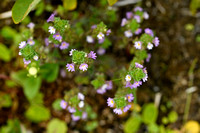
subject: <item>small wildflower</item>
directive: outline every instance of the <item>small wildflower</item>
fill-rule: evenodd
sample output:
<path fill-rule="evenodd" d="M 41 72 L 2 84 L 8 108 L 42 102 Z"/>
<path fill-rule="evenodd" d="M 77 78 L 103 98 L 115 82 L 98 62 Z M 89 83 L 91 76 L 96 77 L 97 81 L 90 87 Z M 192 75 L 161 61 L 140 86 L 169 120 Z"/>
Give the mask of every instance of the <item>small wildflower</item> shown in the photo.
<path fill-rule="evenodd" d="M 125 85 L 126 88 L 129 87 L 132 89 L 133 89 L 133 84 L 129 83 L 131 82 L 126 82 L 126 87 Z"/>
<path fill-rule="evenodd" d="M 85 96 L 81 93 L 79 91 L 78 96 L 78 97 L 80 100 L 84 100 Z"/>
<path fill-rule="evenodd" d="M 123 112 L 127 112 L 131 107 L 131 105 L 128 105 L 124 107 Z"/>
<path fill-rule="evenodd" d="M 69 72 L 72 71 L 70 72 L 75 71 L 74 64 L 67 64 L 66 66 Z"/>
<path fill-rule="evenodd" d="M 78 108 L 83 108 L 84 106 L 84 101 L 80 101 L 78 105 L 80 107 Z"/>
<path fill-rule="evenodd" d="M 60 105 L 62 109 L 66 109 L 67 106 L 67 102 L 63 100 L 61 100 Z"/>
<path fill-rule="evenodd" d="M 128 94 L 126 95 L 128 102 L 132 102 L 134 98 L 132 93 L 130 94 Z"/>
<path fill-rule="evenodd" d="M 75 49 L 71 49 L 70 52 L 69 56 L 72 56 L 73 55 L 73 51 L 77 50 Z"/>
<path fill-rule="evenodd" d="M 131 76 L 130 75 L 126 75 L 125 80 L 128 81 L 126 82 L 131 81 Z"/>
<path fill-rule="evenodd" d="M 143 11 L 143 9 L 142 8 L 138 6 L 139 7 L 135 7 L 134 9 L 135 13 L 137 11 Z"/>
<path fill-rule="evenodd" d="M 149 42 L 147 45 L 147 49 L 151 50 L 153 48 L 153 44 Z"/>
<path fill-rule="evenodd" d="M 62 40 L 62 36 L 58 33 L 57 33 L 53 35 L 53 37 L 56 41 L 57 40 L 61 42 Z"/>
<path fill-rule="evenodd" d="M 100 55 L 104 55 L 106 51 L 104 48 L 100 48 L 97 50 L 97 54 Z"/>
<path fill-rule="evenodd" d="M 148 78 L 148 74 L 146 68 L 144 68 L 143 71 L 145 73 L 145 77 L 142 79 L 144 83 L 145 82 L 146 82 Z"/>
<path fill-rule="evenodd" d="M 107 91 L 105 89 L 99 88 L 98 90 L 97 88 L 97 93 L 99 94 L 103 94 Z"/>
<path fill-rule="evenodd" d="M 86 112 L 83 112 L 82 114 L 82 118 L 83 120 L 87 119 L 87 115 L 88 116 Z"/>
<path fill-rule="evenodd" d="M 38 60 L 38 56 L 36 55 L 32 58 L 36 61 Z"/>
<path fill-rule="evenodd" d="M 140 63 L 135 62 L 135 67 L 138 68 L 143 68 L 143 65 L 139 64 Z"/>
<path fill-rule="evenodd" d="M 146 62 L 149 62 L 151 58 L 151 54 L 149 52 L 146 59 Z"/>
<path fill-rule="evenodd" d="M 65 78 L 66 76 L 66 70 L 62 68 L 60 71 L 60 74 L 62 78 Z"/>
<path fill-rule="evenodd" d="M 29 74 L 33 76 L 37 74 L 38 71 L 37 70 L 35 67 L 30 67 L 29 70 Z"/>
<path fill-rule="evenodd" d="M 90 43 L 94 43 L 94 40 L 92 36 L 87 36 L 86 39 L 87 42 Z"/>
<path fill-rule="evenodd" d="M 24 64 L 28 65 L 29 64 L 31 63 L 31 60 L 26 60 L 24 57 L 23 60 Z"/>
<path fill-rule="evenodd" d="M 130 11 L 128 12 L 126 12 L 126 17 L 127 19 L 131 19 L 133 17 L 133 13 Z"/>
<path fill-rule="evenodd" d="M 74 108 L 70 106 L 67 107 L 69 108 L 67 108 L 70 113 L 75 113 L 76 112 L 75 108 Z"/>
<path fill-rule="evenodd" d="M 33 29 L 35 26 L 36 25 L 32 22 L 30 22 L 27 26 L 28 28 Z"/>
<path fill-rule="evenodd" d="M 90 53 L 86 56 L 89 58 L 96 59 L 97 58 L 96 53 L 93 52 L 95 51 L 90 51 Z"/>
<path fill-rule="evenodd" d="M 80 116 L 76 116 L 73 114 L 72 113 L 71 117 L 73 121 L 77 121 L 80 120 Z"/>
<path fill-rule="evenodd" d="M 79 67 L 79 69 L 83 71 L 87 71 L 88 65 L 86 63 L 82 63 Z"/>
<path fill-rule="evenodd" d="M 19 47 L 20 49 L 25 47 L 26 45 L 26 41 L 22 41 L 19 45 Z"/>
<path fill-rule="evenodd" d="M 54 20 L 54 18 L 56 14 L 56 12 L 54 12 L 54 14 L 53 12 L 47 20 L 47 22 L 53 22 Z"/>
<path fill-rule="evenodd" d="M 136 49 L 141 49 L 142 47 L 142 43 L 140 41 L 136 41 L 134 44 L 136 45 L 134 45 Z"/>
<path fill-rule="evenodd" d="M 159 42 L 160 42 L 158 37 L 155 37 L 153 41 L 153 42 L 157 48 L 158 44 L 159 46 Z"/>
<path fill-rule="evenodd" d="M 31 39 L 28 39 L 27 44 L 31 45 L 31 46 L 35 44 L 35 41 Z"/>
<path fill-rule="evenodd" d="M 145 29 L 145 33 L 151 35 L 153 38 L 154 34 L 153 31 L 151 29 L 147 28 Z"/>
<path fill-rule="evenodd" d="M 141 84 L 142 86 L 142 82 L 140 81 L 136 81 L 135 83 L 134 81 L 133 88 L 136 88 L 140 86 Z"/>
<path fill-rule="evenodd" d="M 116 108 L 112 111 L 115 113 L 119 115 L 121 115 L 122 114 L 122 110 L 117 108 Z"/>
<path fill-rule="evenodd" d="M 121 23 L 121 27 L 125 26 L 127 23 L 127 19 L 125 18 L 123 18 Z"/>
<path fill-rule="evenodd" d="M 141 21 L 140 16 L 136 15 L 135 14 L 134 18 L 137 22 L 138 23 L 142 22 Z"/>
<path fill-rule="evenodd" d="M 100 40 L 104 38 L 104 35 L 101 31 L 97 36 L 98 39 Z"/>
<path fill-rule="evenodd" d="M 19 51 L 18 55 L 22 55 L 21 51 L 20 53 Z"/>
<path fill-rule="evenodd" d="M 47 38 L 45 38 L 45 45 L 48 46 L 49 44 L 49 39 Z"/>
<path fill-rule="evenodd" d="M 147 20 L 148 18 L 149 20 L 149 14 L 146 12 L 143 13 L 143 18 Z"/>
<path fill-rule="evenodd" d="M 91 29 L 95 29 L 97 26 L 98 25 L 93 25 L 92 24 Z"/>
<path fill-rule="evenodd" d="M 50 34 L 55 34 L 56 30 L 55 29 L 53 26 L 49 26 L 49 29 L 48 27 Z"/>
<path fill-rule="evenodd" d="M 113 99 L 109 97 L 107 100 L 107 103 L 109 107 L 114 107 L 114 100 Z"/>
<path fill-rule="evenodd" d="M 101 44 L 105 41 L 105 38 L 101 39 L 100 40 L 99 38 L 98 43 Z"/>
<path fill-rule="evenodd" d="M 106 81 L 107 87 L 106 88 L 107 90 L 111 90 L 113 87 L 112 81 Z"/>
<path fill-rule="evenodd" d="M 133 36 L 133 33 L 129 30 L 127 31 L 125 31 L 124 34 L 127 38 L 129 38 Z"/>
<path fill-rule="evenodd" d="M 62 42 L 59 48 L 62 50 L 67 49 L 69 47 L 69 43 L 65 42 Z"/>
<path fill-rule="evenodd" d="M 111 32 L 111 29 L 108 29 L 106 32 L 106 36 L 109 36 Z"/>
<path fill-rule="evenodd" d="M 140 29 L 139 27 L 134 33 L 136 34 L 134 35 L 139 35 L 142 31 L 141 27 Z"/>

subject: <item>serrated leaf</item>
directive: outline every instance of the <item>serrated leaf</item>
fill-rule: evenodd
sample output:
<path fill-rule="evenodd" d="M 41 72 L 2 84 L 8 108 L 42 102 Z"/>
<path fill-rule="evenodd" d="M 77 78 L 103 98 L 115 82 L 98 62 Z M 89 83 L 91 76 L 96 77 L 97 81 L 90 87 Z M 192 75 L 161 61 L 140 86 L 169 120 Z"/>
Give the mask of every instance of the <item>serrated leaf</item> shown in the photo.
<path fill-rule="evenodd" d="M 17 24 L 23 20 L 29 13 L 40 1 L 41 0 L 17 0 L 14 5 L 12 9 L 12 18 L 15 24 Z"/>
<path fill-rule="evenodd" d="M 144 109 L 142 113 L 142 118 L 144 123 L 147 124 L 155 123 L 157 119 L 158 114 L 158 110 L 153 103 L 151 103 L 146 105 L 145 104 Z"/>
<path fill-rule="evenodd" d="M 66 10 L 72 10 L 76 9 L 77 5 L 77 0 L 63 0 L 63 5 Z"/>
<path fill-rule="evenodd" d="M 107 0 L 110 6 L 114 5 L 118 0 Z"/>
<path fill-rule="evenodd" d="M 66 124 L 67 125 L 64 121 L 62 121 L 56 118 L 54 119 L 53 119 L 48 123 L 47 128 L 47 133 L 67 133 L 68 128 L 67 128 Z"/>
<path fill-rule="evenodd" d="M 32 105 L 31 105 L 25 113 L 25 115 L 27 118 L 28 119 L 31 121 L 36 123 L 47 120 L 50 118 L 50 112 L 48 108 L 45 108 L 45 107 L 41 105 L 34 104 Z"/>
<path fill-rule="evenodd" d="M 133 133 L 137 132 L 141 124 L 142 120 L 140 115 L 135 115 L 137 116 L 133 116 L 129 118 L 126 122 L 124 126 L 124 132 L 127 133 Z"/>
<path fill-rule="evenodd" d="M 11 60 L 11 53 L 9 49 L 4 45 L 0 43 L 0 59 L 2 59 L 2 60 L 7 62 Z"/>

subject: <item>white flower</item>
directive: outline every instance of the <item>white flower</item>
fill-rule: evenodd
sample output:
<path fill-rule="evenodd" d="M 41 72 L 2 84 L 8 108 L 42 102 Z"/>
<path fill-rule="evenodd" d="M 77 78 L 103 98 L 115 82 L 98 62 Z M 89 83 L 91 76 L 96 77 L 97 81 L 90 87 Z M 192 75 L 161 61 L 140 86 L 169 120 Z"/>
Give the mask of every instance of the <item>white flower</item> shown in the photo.
<path fill-rule="evenodd" d="M 145 11 L 143 15 L 144 19 L 148 19 L 149 18 L 149 14 L 146 12 Z"/>
<path fill-rule="evenodd" d="M 101 31 L 97 36 L 98 39 L 100 40 L 104 38 L 104 35 Z"/>
<path fill-rule="evenodd" d="M 80 100 L 84 100 L 85 97 L 84 96 L 82 93 L 78 93 L 78 97 Z"/>
<path fill-rule="evenodd" d="M 75 49 L 71 49 L 70 54 L 68 55 L 72 56 L 73 55 L 73 51 L 77 50 Z"/>
<path fill-rule="evenodd" d="M 127 82 L 131 81 L 131 76 L 130 75 L 126 75 L 125 79 Z"/>
<path fill-rule="evenodd" d="M 49 29 L 48 27 L 50 34 L 55 34 L 56 30 L 55 29 L 53 26 L 49 26 Z"/>
<path fill-rule="evenodd" d="M 38 60 L 38 56 L 36 55 L 32 58 L 37 61 Z"/>
<path fill-rule="evenodd" d="M 37 69 L 35 67 L 31 67 L 29 70 L 29 74 L 32 75 L 36 75 L 37 73 Z"/>
<path fill-rule="evenodd" d="M 141 49 L 142 43 L 140 41 L 136 41 L 134 46 L 135 46 L 136 49 Z"/>
<path fill-rule="evenodd" d="M 86 40 L 88 43 L 93 43 L 94 42 L 94 38 L 93 40 L 92 36 L 88 36 L 87 35 Z"/>
<path fill-rule="evenodd" d="M 80 108 L 84 107 L 84 102 L 82 101 L 80 101 L 78 105 Z"/>
<path fill-rule="evenodd" d="M 129 30 L 127 31 L 126 32 L 125 30 L 124 35 L 129 38 L 133 36 L 133 33 Z"/>
<path fill-rule="evenodd" d="M 153 44 L 149 42 L 147 45 L 147 49 L 151 50 L 153 48 Z"/>
<path fill-rule="evenodd" d="M 17 54 L 22 55 L 22 53 L 20 52 Z"/>
<path fill-rule="evenodd" d="M 22 41 L 19 45 L 19 47 L 20 49 L 26 46 L 26 41 Z"/>

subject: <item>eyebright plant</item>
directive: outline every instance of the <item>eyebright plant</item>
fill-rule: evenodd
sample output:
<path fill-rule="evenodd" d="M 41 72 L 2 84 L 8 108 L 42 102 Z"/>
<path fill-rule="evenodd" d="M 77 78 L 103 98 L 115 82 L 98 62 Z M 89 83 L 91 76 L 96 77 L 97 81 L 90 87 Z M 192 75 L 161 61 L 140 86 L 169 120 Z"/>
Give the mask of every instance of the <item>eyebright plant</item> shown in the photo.
<path fill-rule="evenodd" d="M 114 113 L 120 115 L 127 112 L 132 107 L 132 103 L 136 97 L 136 91 L 148 78 L 147 68 L 144 66 L 145 62 L 149 62 L 151 57 L 150 50 L 159 45 L 159 39 L 156 37 L 154 32 L 149 28 L 142 29 L 141 25 L 143 21 L 148 19 L 149 17 L 148 13 L 144 11 L 141 7 L 136 7 L 131 11 L 127 12 L 125 17 L 121 20 L 121 24 L 119 26 L 118 32 L 114 33 L 102 22 L 92 25 L 88 31 L 81 35 L 77 33 L 75 27 L 67 20 L 56 17 L 57 13 L 55 12 L 48 17 L 45 30 L 47 34 L 46 38 L 41 42 L 33 37 L 35 24 L 31 22 L 28 26 L 30 34 L 19 44 L 19 55 L 23 57 L 23 61 L 25 66 L 28 71 L 28 76 L 34 76 L 32 77 L 42 76 L 44 72 L 44 69 L 40 69 L 46 64 L 51 63 L 58 63 L 63 68 L 67 71 L 62 70 L 62 74 L 66 72 L 75 75 L 83 73 L 90 76 L 91 84 L 96 91 L 97 94 L 103 94 L 114 88 L 115 92 L 116 92 L 114 97 L 108 97 L 107 101 L 107 105 L 112 108 Z M 125 71 L 121 69 L 121 73 L 114 77 L 108 77 L 100 68 L 97 63 L 99 58 L 106 53 L 106 49 L 110 48 L 112 44 L 112 38 L 119 38 L 118 43 L 123 44 L 122 48 L 128 46 L 130 47 L 129 51 L 133 57 L 128 67 Z M 60 102 L 60 106 L 63 110 L 67 110 L 71 114 L 72 120 L 77 121 L 81 119 L 87 119 L 88 112 L 87 109 L 89 105 L 85 101 L 85 96 L 88 95 L 83 93 L 78 89 L 74 89 L 65 93 L 64 99 Z"/>

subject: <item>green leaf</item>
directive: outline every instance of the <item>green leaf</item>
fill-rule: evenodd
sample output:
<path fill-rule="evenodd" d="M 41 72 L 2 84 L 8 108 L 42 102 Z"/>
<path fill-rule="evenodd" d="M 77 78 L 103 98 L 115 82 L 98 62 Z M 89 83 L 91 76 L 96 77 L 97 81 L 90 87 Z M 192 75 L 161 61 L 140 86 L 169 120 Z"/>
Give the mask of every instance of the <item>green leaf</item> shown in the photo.
<path fill-rule="evenodd" d="M 50 112 L 48 108 L 45 108 L 45 107 L 41 105 L 34 104 L 32 105 L 31 105 L 25 113 L 25 115 L 27 118 L 28 119 L 31 121 L 36 123 L 47 120 L 50 118 Z"/>
<path fill-rule="evenodd" d="M 12 100 L 10 95 L 6 94 L 1 94 L 0 92 L 0 109 L 2 107 L 6 107 L 7 108 L 12 106 Z"/>
<path fill-rule="evenodd" d="M 47 133 L 67 133 L 68 127 L 67 127 L 65 122 L 60 120 L 56 118 L 53 119 L 48 123 L 47 128 Z"/>
<path fill-rule="evenodd" d="M 16 119 L 12 119 L 14 120 L 9 120 L 7 121 L 7 125 L 6 126 L 2 126 L 0 132 L 1 133 L 22 133 L 22 130 L 20 125 L 20 121 Z"/>
<path fill-rule="evenodd" d="M 59 31 L 61 35 L 62 36 L 66 30 L 70 28 L 69 21 L 67 20 L 63 20 L 58 17 L 55 17 L 54 20 L 54 26 L 56 29 L 56 31 Z"/>
<path fill-rule="evenodd" d="M 133 33 L 140 27 L 140 23 L 139 25 L 135 19 L 134 19 L 127 25 L 128 27 L 129 28 L 130 28 Z"/>
<path fill-rule="evenodd" d="M 114 5 L 118 0 L 107 0 L 110 6 Z"/>
<path fill-rule="evenodd" d="M 12 79 L 21 85 L 23 88 L 24 93 L 26 97 L 30 100 L 31 100 L 36 96 L 39 91 L 41 84 L 41 78 L 39 77 L 36 78 L 32 77 L 27 77 L 27 71 L 23 70 L 16 72 L 11 74 Z"/>
<path fill-rule="evenodd" d="M 69 104 L 73 104 L 71 105 L 76 106 L 79 104 L 80 100 L 79 101 L 77 94 L 75 97 L 74 95 L 71 99 L 70 97 Z"/>
<path fill-rule="evenodd" d="M 138 68 L 134 68 L 134 69 L 128 72 L 135 81 L 139 81 L 146 76 L 145 75 L 145 74 L 142 69 Z"/>
<path fill-rule="evenodd" d="M 60 103 L 62 99 L 56 99 L 53 103 L 52 105 L 55 110 L 62 110 L 61 105 L 60 107 Z"/>
<path fill-rule="evenodd" d="M 119 98 L 114 98 L 114 100 L 116 104 L 116 108 L 121 108 L 126 106 L 126 102 L 125 97 L 121 97 Z"/>
<path fill-rule="evenodd" d="M 12 18 L 15 24 L 17 24 L 23 20 L 29 13 L 40 1 L 41 0 L 17 0 L 14 5 L 12 9 Z"/>
<path fill-rule="evenodd" d="M 150 41 L 151 44 L 153 40 L 153 37 L 150 35 L 145 33 L 141 35 L 140 40 L 142 43 L 142 45 L 147 46 L 147 45 Z"/>
<path fill-rule="evenodd" d="M 154 124 L 156 123 L 151 123 L 148 127 L 148 129 L 149 133 L 159 133 L 159 129 L 158 125 Z"/>
<path fill-rule="evenodd" d="M 194 15 L 195 15 L 198 8 L 200 8 L 200 0 L 191 0 L 190 5 L 190 12 Z"/>
<path fill-rule="evenodd" d="M 0 59 L 2 59 L 2 60 L 7 62 L 11 60 L 11 53 L 9 49 L 4 45 L 0 43 Z"/>
<path fill-rule="evenodd" d="M 74 52 L 73 50 L 72 61 L 74 63 L 76 63 L 81 64 L 85 62 L 85 57 L 86 53 L 82 51 L 79 51 L 75 50 Z"/>
<path fill-rule="evenodd" d="M 74 10 L 77 6 L 77 0 L 63 0 L 63 5 L 66 10 Z"/>
<path fill-rule="evenodd" d="M 124 125 L 124 132 L 127 133 L 133 133 L 137 132 L 141 124 L 142 120 L 142 119 L 140 115 L 137 115 L 130 117 L 126 122 Z"/>
<path fill-rule="evenodd" d="M 52 82 L 56 80 L 58 76 L 59 72 L 59 65 L 57 64 L 48 63 L 43 65 L 40 67 L 40 69 L 41 75 L 43 79 L 44 79 L 48 82 Z"/>
<path fill-rule="evenodd" d="M 28 44 L 27 45 L 19 51 L 21 52 L 21 53 L 23 57 L 27 60 L 33 59 L 33 58 L 36 54 L 35 49 L 34 51 L 33 47 Z"/>
<path fill-rule="evenodd" d="M 84 128 L 87 132 L 91 132 L 95 129 L 96 129 L 98 125 L 98 121 L 89 121 L 91 122 L 87 122 L 86 126 Z"/>
<path fill-rule="evenodd" d="M 142 118 L 144 123 L 147 124 L 155 123 L 157 119 L 158 114 L 158 110 L 157 109 L 153 103 L 151 103 L 146 105 L 145 104 L 144 109 L 142 113 Z"/>
<path fill-rule="evenodd" d="M 169 122 L 173 123 L 177 121 L 178 117 L 177 113 L 175 111 L 171 111 L 168 115 Z"/>

